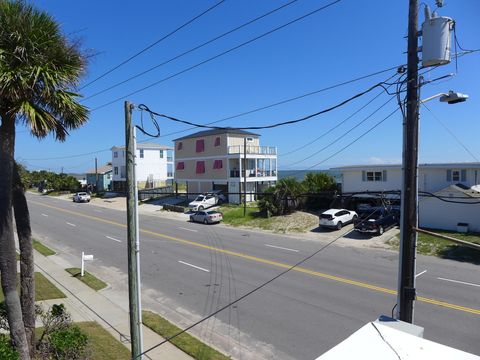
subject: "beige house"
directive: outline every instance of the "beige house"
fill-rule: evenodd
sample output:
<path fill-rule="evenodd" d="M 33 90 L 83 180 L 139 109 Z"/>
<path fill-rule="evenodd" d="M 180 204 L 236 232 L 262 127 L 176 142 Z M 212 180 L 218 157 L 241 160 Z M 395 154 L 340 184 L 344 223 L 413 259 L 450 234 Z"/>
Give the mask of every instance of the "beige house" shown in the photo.
<path fill-rule="evenodd" d="M 244 190 L 244 184 L 246 184 L 247 201 L 252 201 L 256 199 L 255 194 L 276 183 L 277 179 L 277 151 L 275 147 L 260 146 L 259 135 L 241 130 L 225 128 L 202 131 L 174 140 L 175 146 L 175 182 L 186 184 L 189 196 L 214 190 L 222 190 L 228 198 L 231 203 L 239 203 Z"/>

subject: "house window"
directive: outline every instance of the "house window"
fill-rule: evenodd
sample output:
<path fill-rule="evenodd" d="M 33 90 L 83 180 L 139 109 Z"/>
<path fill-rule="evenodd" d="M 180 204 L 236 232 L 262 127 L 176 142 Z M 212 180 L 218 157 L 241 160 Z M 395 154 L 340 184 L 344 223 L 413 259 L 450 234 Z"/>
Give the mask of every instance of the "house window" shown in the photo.
<path fill-rule="evenodd" d="M 220 137 L 216 137 L 214 144 L 215 148 L 216 147 L 220 146 Z"/>
<path fill-rule="evenodd" d="M 196 172 L 197 174 L 201 174 L 205 173 L 205 162 L 203 161 L 197 161 L 196 166 Z"/>
<path fill-rule="evenodd" d="M 117 175 L 118 175 L 118 167 L 114 167 L 114 174 Z"/>
<path fill-rule="evenodd" d="M 178 162 L 177 165 L 176 170 L 184 170 L 185 166 L 184 162 Z"/>
<path fill-rule="evenodd" d="M 215 160 L 213 165 L 213 169 L 222 169 L 223 167 L 223 161 L 221 160 Z"/>
<path fill-rule="evenodd" d="M 461 181 L 460 180 L 460 171 L 458 170 L 453 170 L 452 173 L 452 181 L 457 182 Z"/>
<path fill-rule="evenodd" d="M 164 156 L 164 151 L 163 150 L 159 150 L 160 159 L 161 158 L 165 157 Z"/>
<path fill-rule="evenodd" d="M 177 146 L 177 150 L 182 150 L 183 148 L 183 142 L 178 142 Z"/>
<path fill-rule="evenodd" d="M 114 153 L 114 158 L 118 158 L 118 153 L 116 150 Z"/>
<path fill-rule="evenodd" d="M 144 149 L 140 149 L 140 158 L 144 158 Z"/>
<path fill-rule="evenodd" d="M 387 175 L 385 170 L 383 171 L 363 171 L 362 174 L 362 181 L 372 182 L 376 182 L 387 181 Z"/>
<path fill-rule="evenodd" d="M 254 140 L 254 138 L 252 137 L 247 137 L 246 140 L 248 142 L 253 142 Z"/>
<path fill-rule="evenodd" d="M 204 139 L 200 139 L 196 141 L 196 151 L 197 153 L 202 152 L 205 150 L 205 146 Z"/>
<path fill-rule="evenodd" d="M 447 182 L 466 182 L 466 169 L 450 169 L 452 170 L 447 170 Z"/>

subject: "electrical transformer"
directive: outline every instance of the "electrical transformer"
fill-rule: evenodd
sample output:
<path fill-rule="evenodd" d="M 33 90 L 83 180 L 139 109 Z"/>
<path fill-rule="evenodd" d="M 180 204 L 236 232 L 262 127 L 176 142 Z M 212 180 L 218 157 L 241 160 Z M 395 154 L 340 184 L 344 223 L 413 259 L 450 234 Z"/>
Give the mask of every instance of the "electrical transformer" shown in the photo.
<path fill-rule="evenodd" d="M 455 22 L 450 17 L 434 17 L 436 16 L 426 19 L 422 25 L 422 63 L 423 67 L 426 67 L 449 64 L 451 55 L 451 33 Z"/>

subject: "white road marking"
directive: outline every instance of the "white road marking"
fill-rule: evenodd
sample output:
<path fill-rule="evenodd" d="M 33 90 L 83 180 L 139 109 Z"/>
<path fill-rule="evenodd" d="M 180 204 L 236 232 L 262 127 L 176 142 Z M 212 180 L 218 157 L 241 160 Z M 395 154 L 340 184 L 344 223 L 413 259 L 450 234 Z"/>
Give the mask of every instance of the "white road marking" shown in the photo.
<path fill-rule="evenodd" d="M 467 285 L 471 286 L 480 287 L 480 285 L 479 284 L 475 284 L 461 281 L 438 277 L 437 279 L 451 282 Z"/>
<path fill-rule="evenodd" d="M 117 242 L 121 243 L 122 241 L 115 238 L 108 236 L 104 236 L 107 238 Z"/>
<path fill-rule="evenodd" d="M 68 222 L 66 222 L 67 224 L 73 227 L 76 227 L 76 225 Z"/>
<path fill-rule="evenodd" d="M 48 215 L 43 213 L 41 215 L 45 217 L 48 217 Z"/>
<path fill-rule="evenodd" d="M 427 270 L 425 270 L 421 272 L 414 277 L 416 278 L 423 274 L 427 272 Z"/>
<path fill-rule="evenodd" d="M 293 249 L 282 247 L 266 244 L 265 245 L 265 246 L 279 249 L 289 251 L 295 252 L 299 252 L 299 250 Z"/>
<path fill-rule="evenodd" d="M 193 232 L 198 232 L 198 230 L 190 229 L 182 227 L 179 227 L 179 229 L 180 229 Z"/>
<path fill-rule="evenodd" d="M 181 261 L 178 261 L 178 262 L 183 264 L 197 269 L 205 272 L 210 272 L 209 270 L 205 269 L 189 263 Z"/>

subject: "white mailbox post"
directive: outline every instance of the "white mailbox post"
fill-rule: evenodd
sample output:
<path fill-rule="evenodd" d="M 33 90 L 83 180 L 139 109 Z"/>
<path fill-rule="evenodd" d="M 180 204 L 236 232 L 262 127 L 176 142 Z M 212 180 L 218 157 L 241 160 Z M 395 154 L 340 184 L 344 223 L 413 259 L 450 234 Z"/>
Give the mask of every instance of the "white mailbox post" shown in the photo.
<path fill-rule="evenodd" d="M 85 267 L 84 262 L 86 261 L 90 261 L 94 260 L 93 255 L 85 255 L 84 251 L 83 253 L 82 251 L 81 268 L 81 277 L 85 276 L 84 275 L 84 269 Z"/>

